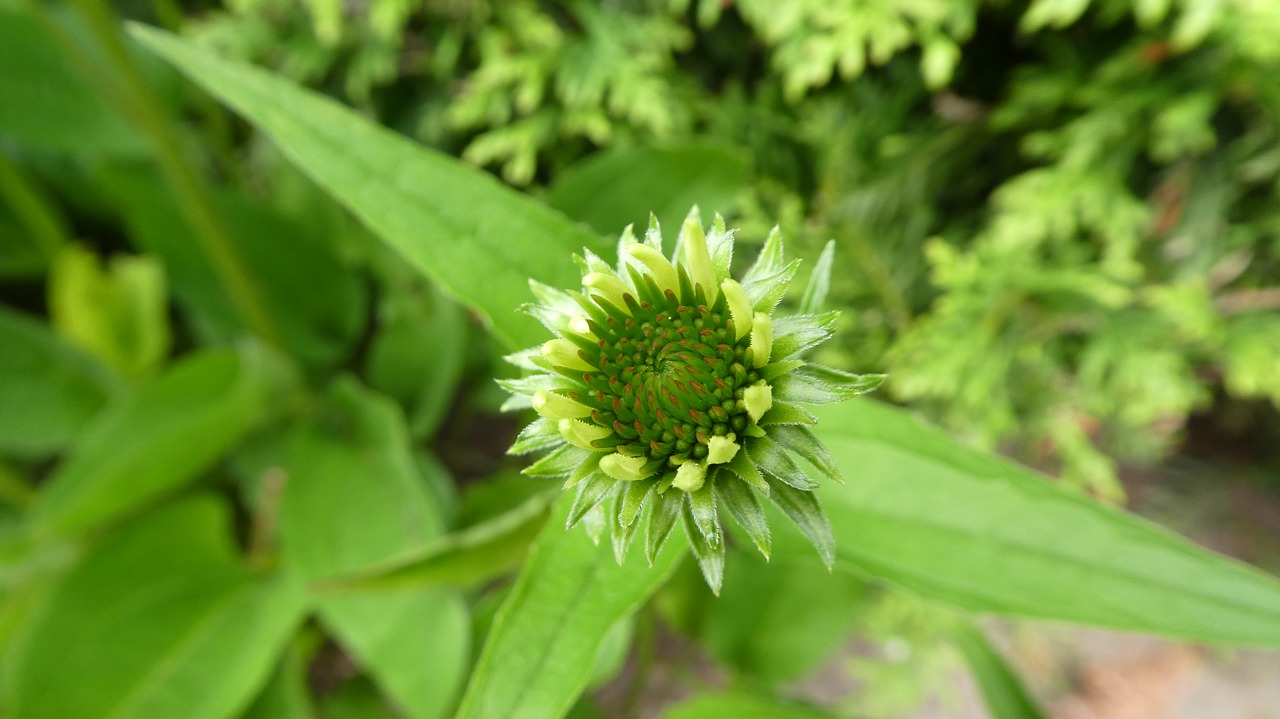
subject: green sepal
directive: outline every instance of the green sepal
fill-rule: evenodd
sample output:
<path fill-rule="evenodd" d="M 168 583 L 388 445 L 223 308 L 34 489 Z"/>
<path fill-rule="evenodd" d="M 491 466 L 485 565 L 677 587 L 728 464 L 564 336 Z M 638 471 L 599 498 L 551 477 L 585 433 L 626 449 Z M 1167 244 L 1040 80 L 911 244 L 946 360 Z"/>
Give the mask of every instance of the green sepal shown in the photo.
<path fill-rule="evenodd" d="M 538 389 L 552 390 L 568 390 L 577 389 L 581 383 L 577 383 L 567 378 L 556 375 L 540 374 L 534 374 L 522 378 L 506 379 L 499 379 L 495 382 L 504 389 L 513 394 L 531 398 Z"/>
<path fill-rule="evenodd" d="M 744 285 L 749 282 L 756 283 L 781 271 L 786 265 L 784 253 L 784 244 L 780 228 L 776 225 L 770 232 L 755 261 L 752 266 L 745 274 L 741 281 Z"/>
<path fill-rule="evenodd" d="M 603 534 L 608 525 L 609 521 L 604 503 L 599 503 L 587 511 L 581 520 L 581 525 L 594 545 L 598 545 Z"/>
<path fill-rule="evenodd" d="M 767 382 L 771 382 L 778 377 L 804 366 L 806 362 L 799 360 L 776 361 L 761 367 L 758 371 L 762 379 Z"/>
<path fill-rule="evenodd" d="M 599 470 L 600 461 L 604 455 L 602 453 L 590 452 L 588 457 L 573 469 L 569 477 L 562 486 L 562 489 L 568 489 L 578 484 L 591 475 Z"/>
<path fill-rule="evenodd" d="M 717 482 L 717 496 L 722 500 L 740 528 L 748 535 L 766 560 L 771 557 L 771 535 L 763 508 L 754 492 L 742 482 L 730 480 Z"/>
<path fill-rule="evenodd" d="M 523 470 L 523 474 L 533 477 L 555 478 L 569 476 L 585 462 L 598 453 L 591 452 L 565 443 Z"/>
<path fill-rule="evenodd" d="M 620 501 L 618 519 L 622 527 L 630 527 L 634 526 L 647 498 L 657 484 L 656 480 L 647 479 L 627 483 L 620 494 Z"/>
<path fill-rule="evenodd" d="M 752 459 L 763 472 L 800 491 L 811 491 L 819 486 L 795 462 L 782 446 L 766 435 L 765 437 L 747 439 L 746 448 Z"/>
<path fill-rule="evenodd" d="M 798 490 L 769 475 L 767 478 L 773 490 L 769 498 L 771 502 L 787 515 L 811 543 L 829 570 L 835 565 L 835 541 L 830 523 L 822 509 L 816 494 L 812 492 Z"/>
<path fill-rule="evenodd" d="M 730 462 L 724 465 L 731 473 L 738 476 L 744 483 L 766 495 L 769 494 L 770 489 L 759 469 L 745 450 L 741 450 L 734 455 Z M 724 476 L 725 481 L 731 479 Z"/>
<path fill-rule="evenodd" d="M 717 514 L 715 483 L 711 481 L 706 481 L 701 488 L 689 494 L 691 516 L 698 530 L 709 545 L 718 546 L 722 544 L 723 540 Z"/>
<path fill-rule="evenodd" d="M 773 318 L 773 341 L 770 362 L 778 362 L 793 358 L 830 338 L 834 333 L 835 324 L 840 314 L 837 310 L 820 314 L 802 314 Z"/>
<path fill-rule="evenodd" d="M 764 277 L 757 281 L 745 280 L 741 283 L 754 311 L 771 314 L 788 290 L 789 284 L 801 264 L 798 259 L 787 264 L 777 273 Z"/>
<path fill-rule="evenodd" d="M 614 494 L 609 514 L 612 544 L 616 561 L 620 565 L 624 562 L 632 542 L 641 524 L 633 515 L 630 522 L 624 523 L 622 519 L 624 509 L 626 492 L 620 491 Z M 639 482 L 634 482 L 627 485 L 628 489 Z"/>
<path fill-rule="evenodd" d="M 758 424 L 762 426 L 803 425 L 814 425 L 817 421 L 813 415 L 801 407 L 775 399 L 771 409 L 763 415 Z"/>
<path fill-rule="evenodd" d="M 523 455 L 550 447 L 565 442 L 558 428 L 557 423 L 546 418 L 539 417 L 522 429 L 512 446 L 507 451 L 507 455 Z"/>
<path fill-rule="evenodd" d="M 813 433 L 808 427 L 797 425 L 787 425 L 774 428 L 770 435 L 781 445 L 800 456 L 833 481 L 843 484 L 844 479 L 837 464 L 827 448 Z"/>
<path fill-rule="evenodd" d="M 830 285 L 830 279 L 834 260 L 835 240 L 828 240 L 815 264 L 808 283 L 801 299 L 800 308 L 800 313 L 815 313 L 820 311 L 825 304 Z"/>
<path fill-rule="evenodd" d="M 646 532 L 646 557 L 651 567 L 668 537 L 681 510 L 684 500 L 685 493 L 677 491 L 665 494 L 655 494 Z"/>
<path fill-rule="evenodd" d="M 684 503 L 681 515 L 686 535 L 688 536 L 692 550 L 707 584 L 714 594 L 718 596 L 722 586 L 724 568 L 725 552 L 724 543 L 711 544 L 702 533 L 698 526 L 690 505 Z"/>
<path fill-rule="evenodd" d="M 775 398 L 794 403 L 814 405 L 829 404 L 843 401 L 873 390 L 882 384 L 887 375 L 877 374 L 859 375 L 817 365 L 809 364 L 801 370 L 795 371 L 782 376 L 772 383 Z"/>
<path fill-rule="evenodd" d="M 616 488 L 617 481 L 597 469 L 592 471 L 584 478 L 577 483 L 578 490 L 573 504 L 569 512 L 566 524 L 566 529 L 572 528 L 582 519 L 584 515 L 601 503 L 608 494 Z"/>

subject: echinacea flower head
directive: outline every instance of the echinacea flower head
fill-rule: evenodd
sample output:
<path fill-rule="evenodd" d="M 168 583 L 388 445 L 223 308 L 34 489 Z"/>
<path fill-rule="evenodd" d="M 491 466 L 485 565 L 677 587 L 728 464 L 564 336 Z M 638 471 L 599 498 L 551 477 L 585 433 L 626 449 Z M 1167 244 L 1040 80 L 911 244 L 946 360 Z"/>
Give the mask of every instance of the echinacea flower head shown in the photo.
<path fill-rule="evenodd" d="M 833 247 L 830 243 L 819 259 L 796 314 L 773 316 L 800 264 L 784 260 L 782 237 L 775 228 L 753 267 L 738 281 L 729 275 L 735 240 L 718 215 L 710 230 L 704 229 L 695 209 L 683 224 L 672 255 L 667 255 L 655 220 L 641 243 L 628 228 L 620 240 L 616 266 L 587 251 L 578 260 L 583 273 L 581 290 L 561 290 L 530 282 L 538 302 L 523 307 L 556 335 L 540 346 L 511 356 L 510 360 L 534 374 L 501 384 L 515 395 L 507 408 L 531 407 L 541 416 L 522 431 L 510 452 L 517 454 L 551 450 L 523 471 L 534 477 L 564 478 L 577 491 L 568 526 L 588 518 L 588 527 L 608 527 L 620 563 L 642 523 L 646 526 L 645 550 L 651 563 L 678 521 L 684 528 L 708 584 L 718 593 L 723 571 L 725 543 L 719 512 L 725 508 L 765 557 L 770 554 L 770 534 L 761 500 L 772 501 L 810 540 L 829 567 L 835 558 L 831 529 L 817 499 L 812 473 L 842 482 L 836 463 L 810 429 L 817 421 L 803 406 L 841 401 L 879 386 L 882 375 L 855 375 L 805 362 L 800 355 L 831 336 L 838 313 L 819 312 L 829 281 Z"/>

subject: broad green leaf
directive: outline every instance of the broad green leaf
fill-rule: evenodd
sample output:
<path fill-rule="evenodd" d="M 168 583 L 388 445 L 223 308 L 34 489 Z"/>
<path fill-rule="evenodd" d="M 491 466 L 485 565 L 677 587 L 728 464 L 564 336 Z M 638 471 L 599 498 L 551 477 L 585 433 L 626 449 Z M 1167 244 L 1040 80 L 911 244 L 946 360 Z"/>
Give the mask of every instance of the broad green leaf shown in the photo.
<path fill-rule="evenodd" d="M 130 28 L 136 37 L 270 136 L 282 153 L 357 215 L 371 230 L 419 269 L 480 314 L 501 339 L 513 346 L 529 346 L 545 338 L 545 331 L 531 318 L 513 312 L 517 306 L 532 299 L 526 280 L 532 276 L 555 286 L 575 286 L 581 279 L 568 257 L 585 246 L 605 254 L 613 245 L 568 221 L 549 208 L 506 187 L 493 178 L 365 120 L 347 108 L 268 73 L 221 59 L 165 32 L 137 25 Z"/>
<path fill-rule="evenodd" d="M 40 149 L 58 152 L 122 156 L 136 156 L 146 153 L 145 142 L 82 77 L 41 23 L 27 14 L 13 8 L 0 7 L 0 67 L 9 69 L 0 75 L 0 138 L 7 137 Z"/>
<path fill-rule="evenodd" d="M 1068 621 L 1196 640 L 1280 647 L 1280 581 L 1252 567 L 1215 554 L 1145 520 L 1074 494 L 1007 460 L 961 446 L 943 432 L 923 424 L 905 412 L 870 401 L 858 400 L 822 409 L 816 431 L 846 473 L 847 485 L 825 487 L 819 492 L 835 532 L 839 559 L 922 594 L 973 610 Z"/>
<path fill-rule="evenodd" d="M 306 595 L 295 585 L 281 579 L 253 578 L 237 556 L 230 530 L 230 513 L 224 505 L 212 498 L 196 498 L 153 512 L 120 528 L 92 551 L 58 584 L 29 624 L 5 674 L 7 716 L 17 719 L 65 719 L 69 717 L 110 717 L 114 719 L 228 719 L 241 713 L 270 675 L 275 659 L 303 617 Z"/>
<path fill-rule="evenodd" d="M 549 719 L 565 715 L 590 679 L 593 663 L 607 634 L 621 620 L 633 612 L 666 578 L 684 555 L 685 543 L 672 539 L 651 568 L 639 552 L 632 552 L 625 563 L 619 567 L 608 542 L 593 544 L 581 529 L 567 531 L 563 528 L 573 501 L 572 493 L 564 493 L 497 617 L 465 693 L 458 718 Z"/>
<path fill-rule="evenodd" d="M 835 715 L 807 706 L 741 690 L 731 690 L 723 693 L 700 695 L 670 708 L 662 715 L 664 719 L 835 719 Z"/>
<path fill-rule="evenodd" d="M 958 619 L 952 634 L 953 641 L 968 665 L 971 673 L 983 696 L 992 719 L 1044 719 L 1046 715 L 1029 695 L 1017 676 L 978 628 L 966 620 Z"/>
<path fill-rule="evenodd" d="M 213 200 L 245 265 L 259 281 L 266 309 L 280 330 L 284 348 L 311 366 L 327 368 L 346 357 L 366 318 L 367 293 L 358 276 L 339 255 L 332 242 L 295 218 L 238 194 L 219 191 Z M 98 179 L 123 213 L 133 241 L 143 250 L 161 260 L 170 279 L 177 304 L 187 313 L 204 342 L 224 345 L 246 333 L 241 317 L 195 238 L 170 189 L 157 172 L 148 168 L 103 168 Z"/>
<path fill-rule="evenodd" d="M 775 546 L 773 560 L 765 560 L 752 551 L 730 551 L 725 570 L 725 584 L 718 600 L 708 606 L 701 633 L 706 646 L 717 660 L 770 682 L 784 682 L 800 678 L 823 663 L 845 643 L 863 606 L 859 603 L 867 587 L 864 580 L 847 572 L 828 572 L 802 536 L 771 511 Z"/>
<path fill-rule="evenodd" d="M 443 522 L 411 453 L 408 435 L 398 408 L 391 400 L 345 379 L 336 383 L 314 421 L 298 429 L 290 439 L 283 463 L 289 478 L 280 512 L 282 551 L 286 567 L 310 582 L 360 571 L 426 546 L 443 532 Z M 450 708 L 466 671 L 470 639 L 470 622 L 465 603 L 457 593 L 433 589 L 417 589 L 412 591 L 320 594 L 318 604 L 321 620 L 368 670 L 376 682 L 415 719 L 439 717 Z M 437 465 L 423 465 L 431 471 L 443 472 Z"/>
<path fill-rule="evenodd" d="M 0 453 L 20 455 L 42 455 L 59 451 L 70 442 L 118 389 L 118 383 L 103 366 L 57 337 L 48 326 L 23 314 L 0 308 Z"/>
<path fill-rule="evenodd" d="M 258 351 L 207 351 L 193 354 L 156 379 L 110 405 L 84 429 L 35 502 L 33 520 L 38 533 L 66 535 L 121 516 L 199 476 L 256 425 L 267 405 L 274 380 L 270 357 Z"/>
<path fill-rule="evenodd" d="M 645 229 L 651 211 L 665 229 L 677 229 L 691 206 L 698 205 L 710 215 L 727 210 L 737 193 L 749 183 L 749 162 L 745 154 L 719 142 L 691 140 L 682 143 L 661 147 L 620 148 L 600 152 L 559 173 L 545 196 L 547 203 L 570 217 L 586 223 L 601 234 L 613 236 L 629 223 Z"/>
<path fill-rule="evenodd" d="M 307 653 L 298 646 L 300 642 L 297 640 L 286 650 L 270 680 L 241 719 L 317 719 L 312 704 L 308 682 L 308 670 Z"/>

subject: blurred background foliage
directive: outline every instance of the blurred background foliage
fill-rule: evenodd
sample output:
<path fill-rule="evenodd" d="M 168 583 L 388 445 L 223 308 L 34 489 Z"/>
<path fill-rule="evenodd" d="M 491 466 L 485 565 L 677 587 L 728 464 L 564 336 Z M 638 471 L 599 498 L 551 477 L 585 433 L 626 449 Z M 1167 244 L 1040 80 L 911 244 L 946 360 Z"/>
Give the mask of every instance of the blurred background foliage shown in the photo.
<path fill-rule="evenodd" d="M 702 196 L 757 239 L 776 221 L 810 253 L 833 237 L 844 259 L 834 292 L 845 313 L 838 363 L 861 370 L 890 372 L 889 395 L 927 411 L 983 446 L 1019 447 L 1074 484 L 1119 502 L 1116 460 L 1156 461 L 1180 442 L 1189 416 L 1234 402 L 1232 411 L 1266 416 L 1280 400 L 1280 265 L 1280 166 L 1279 7 L 1250 0 L 1046 0 L 1027 3 L 960 0 L 770 1 L 467 2 L 463 0 L 391 1 L 357 9 L 331 0 L 240 0 L 190 19 L 184 31 L 201 41 L 338 95 L 386 124 L 492 171 L 606 232 L 643 217 L 669 197 Z"/>
<path fill-rule="evenodd" d="M 606 236 L 653 213 L 673 228 L 692 203 L 724 214 L 746 248 L 778 223 L 801 257 L 814 258 L 828 238 L 838 243 L 831 302 L 844 310 L 839 335 L 819 359 L 853 371 L 890 373 L 882 396 L 931 414 L 971 442 L 1016 452 L 1105 500 L 1123 502 L 1117 462 L 1156 462 L 1180 445 L 1194 416 L 1212 439 L 1252 431 L 1250 449 L 1274 461 L 1280 369 L 1280 4 L 1259 0 L 539 0 L 229 0 L 225 2 L 127 1 L 114 5 L 117 15 L 167 27 L 227 57 L 252 61 L 341 100 L 375 121 L 496 174 Z M 140 497 L 158 496 L 232 446 L 239 449 L 201 484 L 235 499 L 233 517 L 196 501 L 163 511 L 81 571 L 147 577 L 164 569 L 141 562 L 131 541 L 200 545 L 219 580 L 214 605 L 251 589 L 203 529 L 237 526 L 252 564 L 277 562 L 270 523 L 279 520 L 283 553 L 310 581 L 365 567 L 517 505 L 533 492 L 502 456 L 517 424 L 497 416 L 504 351 L 448 296 L 410 270 L 247 126 L 108 26 L 116 20 L 90 0 L 68 6 L 0 0 L 0 68 L 0 112 L 0 532 L 14 534 L 28 512 L 54 537 L 128 514 L 127 500 L 110 499 L 114 475 L 145 473 Z M 710 612 L 701 582 L 686 566 L 658 599 L 666 622 L 703 640 L 713 658 L 771 685 L 790 681 L 822 664 L 851 630 L 887 647 L 888 660 L 850 668 L 872 688 L 851 709 L 880 715 L 901 712 L 957 660 L 936 642 L 954 623 L 946 612 L 843 575 L 786 583 L 777 576 L 815 576 L 809 556 L 778 551 L 768 574 L 738 568 L 719 602 L 744 606 Z M 386 604 L 331 600 L 301 635 L 272 639 L 288 656 L 250 716 L 283 716 L 319 686 L 326 717 L 390 716 L 383 697 L 416 719 L 444 713 L 504 591 L 501 586 L 464 605 L 457 593 L 423 589 Z M 55 543 L 32 557 L 7 544 L 0 648 L 5 647 L 72 551 Z M 409 617 L 396 630 L 444 639 L 432 649 L 457 660 L 423 685 L 421 657 L 386 652 L 386 617 Z M 330 478 L 311 505 L 281 506 L 263 456 Z M 335 467 L 377 464 L 399 482 L 386 496 L 368 497 L 343 484 Z M 170 446 L 168 468 L 131 465 L 130 443 Z M 599 660 L 598 681 L 613 675 L 631 640 L 629 623 Z M 42 482 L 95 485 L 89 500 L 33 491 Z M 886 672 L 905 641 L 922 657 L 911 671 Z M 332 637 L 373 666 L 372 683 L 333 648 Z M 379 526 L 392 511 L 414 513 L 413 528 Z M 308 556 L 337 535 L 349 554 Z M 29 671 L 54 670 L 59 657 L 31 658 Z M 73 450 L 79 464 L 54 466 L 54 458 Z M 247 329 L 273 347 L 244 341 Z"/>

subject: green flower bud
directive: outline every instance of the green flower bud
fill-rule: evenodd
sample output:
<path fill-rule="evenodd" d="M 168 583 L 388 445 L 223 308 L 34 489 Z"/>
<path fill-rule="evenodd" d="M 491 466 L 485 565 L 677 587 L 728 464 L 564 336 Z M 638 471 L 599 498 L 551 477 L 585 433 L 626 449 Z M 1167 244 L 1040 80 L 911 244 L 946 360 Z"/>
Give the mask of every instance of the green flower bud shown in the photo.
<path fill-rule="evenodd" d="M 825 451 L 806 427 L 792 424 L 760 425 L 776 398 L 792 408 L 813 396 L 813 386 L 828 388 L 836 400 L 873 387 L 876 382 L 830 369 L 810 370 L 804 361 L 771 364 L 774 324 L 771 314 L 753 309 L 772 306 L 786 291 L 795 266 L 784 261 L 780 234 L 771 234 L 757 264 L 742 282 L 729 278 L 732 236 L 718 216 L 709 236 L 693 212 L 682 227 L 679 257 L 667 259 L 656 222 L 652 222 L 644 245 L 624 234 L 622 264 L 617 273 L 588 251 L 581 296 L 531 282 L 538 303 L 532 307 L 563 335 L 511 358 L 521 367 L 541 374 L 503 382 L 504 387 L 525 397 L 543 420 L 529 427 L 517 442 L 521 454 L 543 447 L 558 447 L 534 473 L 548 477 L 566 467 L 579 466 L 570 483 L 580 486 L 575 514 L 607 500 L 623 510 L 609 523 L 622 557 L 642 511 L 651 506 L 646 550 L 651 560 L 673 525 L 702 536 L 691 544 L 710 586 L 718 590 L 725 546 L 714 509 L 723 491 L 736 498 L 731 506 L 758 547 L 767 554 L 770 535 L 758 500 L 787 495 L 815 483 L 803 475 L 807 463 L 786 460 L 779 452 L 808 456 Z M 802 523 L 824 560 L 832 562 L 833 550 L 820 510 L 799 509 L 794 503 L 785 505 L 789 517 Z M 819 314 L 789 317 L 787 333 L 798 333 L 808 346 L 831 335 L 831 322 Z M 778 382 L 790 372 L 811 373 L 804 382 Z M 757 502 L 742 498 L 742 492 L 757 493 Z M 682 512 L 685 522 L 669 521 Z"/>
<path fill-rule="evenodd" d="M 701 489 L 705 482 L 706 476 L 706 469 L 699 462 L 689 461 L 680 465 L 671 486 L 686 492 L 693 492 Z"/>
<path fill-rule="evenodd" d="M 537 390 L 532 398 L 533 409 L 540 415 L 554 420 L 580 418 L 591 416 L 591 409 L 566 397 L 547 390 Z"/>
<path fill-rule="evenodd" d="M 630 481 L 639 480 L 651 475 L 653 471 L 645 472 L 646 461 L 644 457 L 629 456 L 618 453 L 614 453 L 604 456 L 600 461 L 600 469 L 606 474 L 615 479 L 623 481 Z"/>

